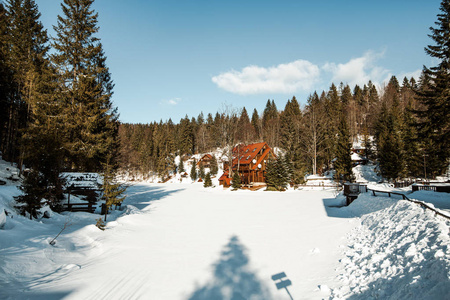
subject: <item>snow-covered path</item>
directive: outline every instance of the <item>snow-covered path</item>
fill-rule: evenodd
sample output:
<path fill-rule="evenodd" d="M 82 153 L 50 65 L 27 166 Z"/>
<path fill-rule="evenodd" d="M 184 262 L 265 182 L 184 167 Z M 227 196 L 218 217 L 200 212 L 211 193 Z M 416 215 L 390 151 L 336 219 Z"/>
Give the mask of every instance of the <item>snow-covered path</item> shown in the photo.
<path fill-rule="evenodd" d="M 148 185 L 143 184 L 129 188 L 127 201 L 129 214 L 109 223 L 106 232 L 101 232 L 92 226 L 72 233 L 64 238 L 76 238 L 84 234 L 91 235 L 93 248 L 85 252 L 85 256 L 59 258 L 64 264 L 65 273 L 55 272 L 26 293 L 44 299 L 65 297 L 71 299 L 224 299 L 224 294 L 230 299 L 290 299 L 285 290 L 277 290 L 270 276 L 283 271 L 293 283 L 289 289 L 294 299 L 321 299 L 328 296 L 328 287 L 337 286 L 335 269 L 339 263 L 343 250 L 341 246 L 346 244 L 345 235 L 360 222 L 356 219 L 329 217 L 323 202 L 332 201 L 333 192 L 321 191 L 256 192 L 242 191 L 232 192 L 219 189 L 205 189 L 198 184 Z M 131 204 L 138 209 L 130 209 Z"/>

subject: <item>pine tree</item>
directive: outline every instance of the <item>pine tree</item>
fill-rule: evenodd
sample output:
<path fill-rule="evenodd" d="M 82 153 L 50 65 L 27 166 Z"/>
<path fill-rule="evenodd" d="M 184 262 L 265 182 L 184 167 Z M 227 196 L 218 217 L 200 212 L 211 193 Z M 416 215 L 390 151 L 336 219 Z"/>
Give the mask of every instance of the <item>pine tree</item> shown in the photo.
<path fill-rule="evenodd" d="M 26 215 L 28 212 L 30 219 L 38 217 L 38 211 L 43 205 L 42 200 L 44 199 L 46 192 L 45 183 L 45 179 L 40 172 L 35 170 L 31 170 L 19 188 L 24 194 L 16 197 L 15 196 L 15 200 L 19 205 L 16 206 L 19 210 L 22 215 Z"/>
<path fill-rule="evenodd" d="M 386 102 L 383 101 L 378 121 L 376 124 L 375 133 L 375 139 L 377 147 L 377 158 L 379 163 L 381 174 L 384 178 L 391 179 L 389 180 L 398 178 L 403 170 L 402 163 L 403 164 L 401 139 L 399 135 L 399 129 L 396 117 L 394 113 L 388 109 Z"/>
<path fill-rule="evenodd" d="M 292 100 L 288 100 L 284 110 L 281 114 L 280 119 L 280 146 L 286 151 L 288 156 L 292 158 L 296 151 L 299 146 L 298 143 L 298 138 L 300 134 L 300 123 L 301 113 L 299 105 L 295 97 L 293 97 Z"/>
<path fill-rule="evenodd" d="M 184 165 L 184 163 L 182 158 L 180 155 L 180 160 L 178 166 L 178 173 L 181 174 L 184 172 L 185 172 Z"/>
<path fill-rule="evenodd" d="M 210 187 L 212 186 L 212 182 L 210 173 L 207 173 L 205 177 L 204 184 L 204 186 L 205 188 Z"/>
<path fill-rule="evenodd" d="M 198 175 L 199 178 L 204 179 L 205 177 L 205 169 L 203 165 L 204 164 L 200 164 Z"/>
<path fill-rule="evenodd" d="M 237 173 L 239 172 L 234 172 L 233 176 L 232 177 L 232 182 L 231 186 L 233 190 L 237 190 L 237 189 L 241 188 L 241 179 L 239 174 Z"/>
<path fill-rule="evenodd" d="M 49 49 L 47 32 L 39 20 L 41 15 L 34 0 L 8 0 L 6 5 L 9 22 L 8 36 L 9 52 L 9 65 L 12 72 L 14 83 L 13 102 L 13 106 L 10 112 L 10 121 L 13 125 L 9 128 L 10 134 L 10 142 L 7 157 L 22 164 L 22 159 L 18 160 L 17 156 L 21 134 L 32 118 L 32 114 L 36 103 L 36 87 L 39 83 L 40 76 L 43 66 L 46 62 L 46 56 Z"/>
<path fill-rule="evenodd" d="M 210 168 L 210 174 L 214 176 L 217 175 L 218 171 L 218 163 L 216 158 L 214 154 L 212 156 Z"/>
<path fill-rule="evenodd" d="M 261 127 L 261 121 L 259 117 L 258 111 L 255 108 L 252 114 L 251 123 L 254 129 L 255 135 L 255 139 L 257 140 L 261 140 L 262 136 Z"/>
<path fill-rule="evenodd" d="M 419 118 L 419 129 L 420 135 L 424 142 L 424 151 L 426 155 L 428 173 L 434 176 L 441 174 L 449 164 L 450 150 L 450 49 L 449 45 L 450 41 L 450 0 L 443 0 L 440 5 L 440 13 L 437 15 L 436 28 L 430 27 L 431 33 L 429 36 L 435 44 L 429 45 L 425 48 L 426 53 L 439 61 L 438 65 L 430 68 L 424 67 L 423 73 L 427 79 L 427 84 L 422 84 L 422 88 L 418 91 L 419 100 L 423 106 L 423 109 L 416 112 Z"/>
<path fill-rule="evenodd" d="M 198 176 L 197 172 L 196 167 L 197 162 L 195 158 L 193 160 L 191 169 L 190 173 L 190 177 L 194 183 L 197 180 Z"/>
<path fill-rule="evenodd" d="M 277 108 L 274 100 L 268 100 L 265 108 L 263 113 L 262 122 L 262 135 L 264 140 L 272 147 L 277 147 L 279 138 L 279 117 Z"/>
<path fill-rule="evenodd" d="M 325 115 L 324 107 L 316 92 L 308 98 L 308 104 L 305 109 L 304 120 L 303 124 L 304 126 L 302 134 L 300 138 L 301 146 L 304 152 L 307 156 L 310 162 L 312 162 L 312 170 L 313 174 L 317 174 L 317 169 L 321 167 L 320 160 L 324 152 L 324 147 L 326 139 L 326 124 L 324 123 Z"/>
<path fill-rule="evenodd" d="M 269 191 L 278 191 L 278 168 L 276 160 L 270 158 L 266 165 L 266 183 L 267 187 L 266 190 Z"/>
<path fill-rule="evenodd" d="M 10 56 L 9 37 L 8 33 L 9 27 L 9 19 L 7 15 L 7 12 L 2 3 L 0 3 L 0 83 L 0 150 L 3 154 L 4 159 L 9 159 L 7 155 L 13 152 L 11 148 L 12 145 L 10 140 L 11 120 L 10 118 L 14 109 L 13 94 L 13 88 L 12 71 L 9 64 Z"/>
<path fill-rule="evenodd" d="M 59 96 L 66 118 L 64 122 L 65 128 L 63 137 L 67 160 L 67 167 L 73 170 L 98 171 L 102 169 L 102 165 L 108 156 L 115 160 L 118 143 L 117 139 L 118 123 L 117 109 L 112 106 L 111 98 L 113 85 L 109 71 L 106 65 L 106 58 L 99 39 L 94 36 L 99 30 L 97 24 L 98 15 L 92 8 L 93 0 L 64 0 L 61 5 L 64 16 L 58 16 L 58 25 L 53 27 L 57 34 L 53 44 L 56 53 L 52 55 L 52 61 L 58 69 L 60 82 Z"/>
<path fill-rule="evenodd" d="M 343 180 L 346 181 L 351 181 L 353 178 L 352 172 L 351 153 L 350 133 L 349 132 L 347 122 L 343 114 L 340 119 L 338 137 L 336 149 L 336 159 L 334 165 L 336 173 L 334 178 L 339 181 Z"/>
<path fill-rule="evenodd" d="M 239 130 L 237 134 L 237 140 L 242 143 L 246 144 L 254 140 L 255 138 L 256 133 L 254 132 L 254 128 L 251 123 L 247 112 L 246 108 L 244 107 L 241 112 L 241 114 L 239 118 L 238 125 Z"/>
<path fill-rule="evenodd" d="M 103 183 L 101 187 L 102 193 L 102 199 L 105 201 L 106 209 L 104 220 L 106 222 L 109 209 L 114 205 L 117 206 L 121 204 L 125 200 L 125 196 L 122 195 L 126 191 L 126 187 L 122 183 L 117 182 L 116 177 L 116 173 L 115 166 L 111 162 L 111 158 L 107 158 L 107 160 L 103 167 L 104 167 L 103 178 Z"/>

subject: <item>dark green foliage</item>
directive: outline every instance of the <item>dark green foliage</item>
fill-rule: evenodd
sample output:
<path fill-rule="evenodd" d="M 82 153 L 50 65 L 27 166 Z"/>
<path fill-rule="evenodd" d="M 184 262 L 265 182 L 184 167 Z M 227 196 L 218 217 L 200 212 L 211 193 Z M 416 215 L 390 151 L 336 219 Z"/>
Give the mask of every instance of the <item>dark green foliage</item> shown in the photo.
<path fill-rule="evenodd" d="M 180 174 L 184 172 L 185 172 L 184 165 L 184 163 L 182 157 L 180 157 L 180 159 L 177 170 L 179 174 L 180 172 Z"/>
<path fill-rule="evenodd" d="M 232 175 L 231 186 L 233 190 L 237 190 L 237 189 L 241 188 L 242 184 L 241 183 L 241 179 L 238 173 L 239 172 L 234 172 L 233 177 Z"/>
<path fill-rule="evenodd" d="M 16 197 L 15 200 L 19 205 L 16 206 L 19 210 L 21 214 L 25 215 L 26 212 L 30 215 L 30 219 L 38 217 L 38 210 L 44 205 L 44 201 L 54 207 L 59 208 L 59 201 L 63 199 L 62 188 L 65 180 L 58 175 L 56 178 L 54 178 L 36 170 L 31 170 L 27 175 L 19 188 L 24 194 Z M 51 169 L 49 173 L 52 173 Z"/>
<path fill-rule="evenodd" d="M 116 206 L 120 205 L 125 200 L 125 196 L 122 195 L 126 190 L 126 186 L 120 183 L 116 179 L 116 169 L 114 165 L 112 165 L 110 159 L 107 159 L 107 161 L 104 165 L 103 178 L 103 183 L 101 187 L 102 193 L 102 198 L 105 202 L 106 207 L 106 211 L 104 221 L 106 221 L 108 212 L 110 208 L 114 205 Z"/>
<path fill-rule="evenodd" d="M 9 51 L 6 58 L 10 73 L 6 78 L 5 87 L 10 89 L 7 99 L 9 98 L 8 119 L 8 125 L 6 131 L 7 137 L 4 143 L 5 157 L 10 160 L 19 162 L 19 168 L 23 162 L 19 156 L 21 150 L 20 141 L 23 131 L 33 117 L 34 106 L 37 102 L 37 89 L 42 79 L 40 75 L 46 62 L 46 57 L 48 50 L 48 38 L 47 33 L 39 19 L 41 15 L 34 0 L 11 0 L 6 2 L 7 14 L 9 25 L 7 31 L 8 35 L 4 36 Z"/>
<path fill-rule="evenodd" d="M 299 140 L 300 130 L 301 114 L 300 107 L 295 97 L 293 97 L 292 100 L 288 100 L 284 110 L 281 114 L 280 119 L 280 146 L 286 151 L 289 157 L 293 158 L 295 154 L 299 147 Z"/>
<path fill-rule="evenodd" d="M 210 167 L 210 174 L 214 176 L 217 175 L 218 171 L 218 163 L 216 158 L 214 154 L 212 156 Z"/>
<path fill-rule="evenodd" d="M 196 167 L 197 162 L 195 158 L 194 157 L 190 173 L 190 178 L 195 182 L 197 180 L 198 176 L 197 172 Z"/>
<path fill-rule="evenodd" d="M 255 138 L 256 140 L 260 140 L 262 138 L 261 136 L 262 132 L 261 127 L 261 121 L 259 117 L 258 111 L 255 108 L 252 115 L 251 122 L 252 125 L 254 129 L 255 134 Z"/>
<path fill-rule="evenodd" d="M 238 121 L 237 141 L 246 144 L 251 142 L 255 140 L 256 136 L 255 128 L 252 125 L 249 118 L 246 108 L 244 107 L 241 112 L 241 114 Z"/>
<path fill-rule="evenodd" d="M 277 159 L 270 159 L 266 166 L 266 182 L 268 191 L 285 191 L 291 179 L 292 173 L 292 166 L 289 159 L 285 156 L 282 156 Z"/>
<path fill-rule="evenodd" d="M 0 150 L 3 154 L 4 158 L 8 158 L 8 153 L 11 153 L 9 138 L 8 130 L 9 128 L 8 124 L 10 114 L 12 107 L 12 92 L 13 88 L 12 83 L 12 71 L 8 65 L 9 54 L 8 37 L 8 20 L 7 13 L 2 3 L 0 3 L 0 82 L 3 84 L 0 84 Z"/>
<path fill-rule="evenodd" d="M 203 164 L 200 164 L 198 175 L 199 178 L 204 179 L 205 177 L 205 170 Z"/>
<path fill-rule="evenodd" d="M 92 8 L 93 0 L 64 0 L 62 7 L 63 15 L 58 17 L 58 24 L 54 28 L 56 35 L 53 44 L 55 52 L 52 56 L 52 62 L 58 68 L 59 76 L 59 96 L 63 109 L 63 115 L 65 115 L 63 140 L 66 151 L 66 168 L 73 170 L 92 171 L 100 171 L 107 157 L 115 158 L 117 154 L 118 140 L 117 141 L 118 119 L 117 109 L 113 108 L 111 100 L 113 85 L 102 46 L 99 40 L 95 35 L 98 31 L 98 15 Z"/>
<path fill-rule="evenodd" d="M 210 187 L 212 186 L 212 182 L 210 173 L 207 173 L 205 177 L 204 184 L 203 184 L 205 188 Z"/>
<path fill-rule="evenodd" d="M 30 215 L 30 219 L 38 217 L 37 212 L 42 206 L 42 199 L 46 196 L 45 180 L 44 176 L 40 172 L 36 171 L 31 171 L 27 176 L 19 188 L 24 194 L 19 196 L 15 197 L 15 200 L 19 205 L 15 207 L 18 208 L 21 214 L 24 215 L 27 213 Z"/>
<path fill-rule="evenodd" d="M 273 147 L 278 146 L 279 138 L 279 116 L 276 104 L 273 99 L 272 101 L 268 100 L 262 116 L 262 132 L 263 140 Z"/>
<path fill-rule="evenodd" d="M 334 165 L 336 173 L 335 174 L 335 179 L 339 181 L 352 181 L 353 179 L 352 169 L 351 154 L 351 149 L 350 136 L 346 120 L 344 116 L 341 116 L 338 131 L 338 138 L 336 148 L 336 159 Z"/>
<path fill-rule="evenodd" d="M 380 168 L 381 174 L 384 177 L 391 180 L 399 178 L 403 170 L 402 165 L 403 162 L 401 138 L 399 135 L 399 122 L 398 115 L 395 110 L 395 106 L 388 109 L 386 102 L 383 102 L 379 118 L 375 130 L 375 138 L 377 145 L 377 156 Z"/>
<path fill-rule="evenodd" d="M 433 41 L 435 45 L 428 45 L 425 49 L 426 53 L 438 61 L 438 65 L 430 68 L 424 67 L 421 87 L 418 92 L 419 100 L 422 105 L 422 109 L 417 110 L 416 113 L 419 119 L 418 126 L 420 136 L 424 142 L 423 154 L 427 162 L 427 173 L 433 177 L 442 174 L 449 163 L 450 151 L 450 46 L 450 0 L 442 0 L 440 7 L 440 13 L 437 15 L 436 28 L 430 27 L 431 33 L 429 36 Z"/>

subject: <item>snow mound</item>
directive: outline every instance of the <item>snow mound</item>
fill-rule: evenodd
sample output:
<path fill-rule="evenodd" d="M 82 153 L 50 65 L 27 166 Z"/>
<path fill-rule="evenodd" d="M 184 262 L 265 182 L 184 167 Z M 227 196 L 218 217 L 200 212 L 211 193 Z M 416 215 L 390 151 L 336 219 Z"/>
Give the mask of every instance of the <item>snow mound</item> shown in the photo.
<path fill-rule="evenodd" d="M 355 181 L 359 183 L 376 183 L 382 181 L 382 177 L 377 174 L 376 170 L 376 166 L 371 164 L 366 164 L 368 165 L 358 165 L 353 168 L 353 173 L 355 176 Z"/>
<path fill-rule="evenodd" d="M 332 298 L 373 299 L 439 299 L 446 299 L 450 293 L 450 243 L 449 230 L 450 222 L 435 216 L 434 213 L 410 202 L 399 200 L 397 203 L 379 211 L 363 216 L 361 225 L 348 234 L 348 247 L 339 267 L 340 273 L 338 277 L 343 286 L 332 291 Z"/>

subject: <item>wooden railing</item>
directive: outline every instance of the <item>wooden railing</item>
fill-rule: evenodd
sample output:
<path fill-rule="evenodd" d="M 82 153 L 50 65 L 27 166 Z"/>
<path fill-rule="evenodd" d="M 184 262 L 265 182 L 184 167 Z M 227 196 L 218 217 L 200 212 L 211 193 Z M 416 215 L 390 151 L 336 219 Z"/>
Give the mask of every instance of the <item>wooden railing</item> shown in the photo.
<path fill-rule="evenodd" d="M 420 201 L 409 199 L 405 194 L 397 192 L 386 191 L 382 191 L 370 189 L 367 190 L 372 191 L 374 197 L 375 195 L 376 197 L 376 193 L 387 193 L 391 198 L 391 195 L 398 195 L 402 196 L 403 200 L 407 200 L 408 201 L 416 204 L 422 207 L 422 208 L 430 210 L 434 212 L 435 214 L 450 220 L 450 216 L 446 215 L 425 203 Z"/>
<path fill-rule="evenodd" d="M 82 211 L 85 212 L 93 213 L 95 210 L 95 203 L 89 203 L 73 203 L 63 204 L 63 210 L 67 211 L 76 212 Z"/>

